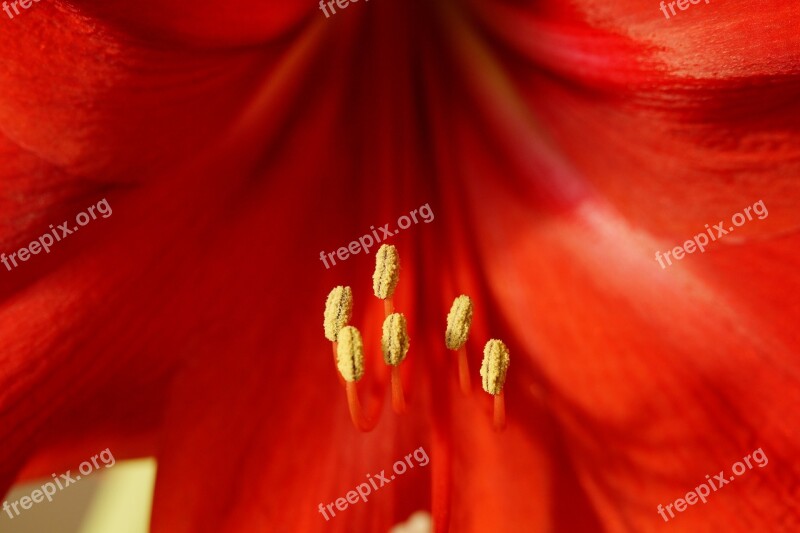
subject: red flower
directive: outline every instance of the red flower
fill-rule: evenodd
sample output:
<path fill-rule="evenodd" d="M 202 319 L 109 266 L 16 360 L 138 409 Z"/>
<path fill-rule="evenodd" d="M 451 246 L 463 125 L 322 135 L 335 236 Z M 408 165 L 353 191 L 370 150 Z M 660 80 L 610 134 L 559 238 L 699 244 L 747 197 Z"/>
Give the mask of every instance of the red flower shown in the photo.
<path fill-rule="evenodd" d="M 0 196 L 0 246 L 10 254 L 105 197 L 114 213 L 7 272 L 0 268 L 0 428 L 0 478 L 7 489 L 16 478 L 51 472 L 107 447 L 119 458 L 155 454 L 159 463 L 152 531 L 384 531 L 418 509 L 431 509 L 436 523 L 453 531 L 652 531 L 664 526 L 657 510 L 760 447 L 771 462 L 671 519 L 681 531 L 795 531 L 800 525 L 794 502 L 797 482 L 798 284 L 798 5 L 774 1 L 748 6 L 701 2 L 666 19 L 655 2 L 386 1 L 356 2 L 328 18 L 310 2 L 87 1 L 39 3 L 3 24 L 0 34 L 0 146 L 3 186 Z M 330 251 L 428 202 L 437 218 L 393 236 L 404 266 L 395 303 L 408 319 L 411 347 L 402 368 L 408 413 L 385 412 L 373 433 L 355 431 L 318 319 L 326 293 L 336 284 L 354 287 L 355 317 L 367 348 L 365 399 L 386 398 L 387 371 L 377 348 L 383 310 L 369 290 L 373 256 L 356 255 L 326 270 L 316 256 Z M 501 337 L 512 352 L 506 391 L 509 427 L 501 434 L 492 430 L 490 397 L 481 391 L 459 394 L 455 356 L 444 347 L 444 319 L 454 296 L 471 295 L 476 311 L 468 351 L 474 381 L 483 341 Z M 327 522 L 316 510 L 420 446 L 430 453 L 430 466 L 412 471 Z M 770 213 L 663 269 L 653 258 L 760 200 Z"/>

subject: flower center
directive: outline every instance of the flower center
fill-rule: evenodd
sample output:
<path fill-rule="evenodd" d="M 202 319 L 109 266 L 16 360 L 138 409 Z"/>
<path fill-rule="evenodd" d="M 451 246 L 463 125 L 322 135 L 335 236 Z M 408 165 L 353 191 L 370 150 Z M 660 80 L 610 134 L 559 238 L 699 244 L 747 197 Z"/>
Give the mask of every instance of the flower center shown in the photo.
<path fill-rule="evenodd" d="M 352 317 L 353 300 L 351 287 L 336 286 L 327 297 L 324 315 L 325 337 L 332 342 L 334 360 L 341 380 L 345 387 L 351 419 L 358 430 L 369 432 L 376 426 L 381 407 L 380 402 L 373 402 L 370 414 L 365 413 L 360 402 L 357 385 L 365 373 L 363 340 L 358 329 L 349 324 Z M 373 288 L 375 296 L 384 301 L 384 318 L 381 341 L 384 362 L 391 367 L 392 406 L 395 414 L 403 414 L 406 408 L 400 370 L 409 350 L 410 342 L 408 334 L 406 317 L 401 313 L 394 312 L 393 296 L 399 280 L 399 254 L 394 246 L 383 244 L 376 254 L 376 265 L 373 277 Z M 445 334 L 445 347 L 457 353 L 458 376 L 461 392 L 466 395 L 470 393 L 469 367 L 466 346 L 472 322 L 473 308 L 472 300 L 466 294 L 455 298 L 447 318 L 447 328 Z M 502 341 L 493 338 L 485 345 L 484 356 L 480 371 L 484 390 L 494 396 L 494 426 L 499 431 L 505 427 L 505 404 L 503 391 L 509 362 L 509 350 Z"/>

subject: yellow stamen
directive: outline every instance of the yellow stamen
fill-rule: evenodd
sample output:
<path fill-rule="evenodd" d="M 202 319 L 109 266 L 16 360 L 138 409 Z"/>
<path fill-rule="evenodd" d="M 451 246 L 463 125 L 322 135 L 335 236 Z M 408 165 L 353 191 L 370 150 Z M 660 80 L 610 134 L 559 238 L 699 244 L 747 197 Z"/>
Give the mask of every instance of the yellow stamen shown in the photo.
<path fill-rule="evenodd" d="M 352 317 L 353 300 L 351 288 L 348 286 L 336 286 L 329 294 L 326 303 L 324 314 L 324 329 L 326 338 L 334 343 L 337 339 L 338 332 L 344 327 L 347 326 Z"/>
<path fill-rule="evenodd" d="M 496 339 L 492 339 L 485 344 L 484 352 L 484 356 L 481 367 L 480 373 L 484 390 L 493 395 L 497 395 L 501 393 L 506 379 L 507 370 L 509 365 L 509 351 L 505 344 L 501 341 Z"/>
<path fill-rule="evenodd" d="M 447 348 L 451 350 L 458 350 L 466 344 L 469 334 L 473 313 L 473 307 L 471 299 L 465 295 L 461 295 L 454 300 L 447 318 L 447 326 L 445 338 Z"/>
<path fill-rule="evenodd" d="M 385 362 L 389 365 L 396 366 L 400 364 L 406 357 L 409 347 L 409 338 L 407 332 L 407 324 L 404 315 L 400 313 L 393 313 L 386 318 L 383 324 L 382 335 L 382 348 Z"/>
<path fill-rule="evenodd" d="M 392 367 L 391 381 L 392 385 L 392 403 L 394 411 L 399 414 L 405 413 L 405 402 L 399 370 L 399 365 L 406 357 L 409 347 L 409 341 L 406 320 L 403 314 L 395 313 L 388 315 L 383 324 L 382 339 L 381 343 L 385 362 Z"/>
<path fill-rule="evenodd" d="M 391 299 L 396 288 L 399 278 L 399 256 L 395 246 L 383 244 L 376 254 L 376 265 L 373 277 L 373 287 L 375 296 L 383 300 Z"/>
<path fill-rule="evenodd" d="M 364 352 L 362 339 L 360 333 L 355 327 L 350 326 L 346 326 L 339 331 L 337 341 L 337 367 L 343 378 L 348 382 L 357 382 L 364 376 Z"/>

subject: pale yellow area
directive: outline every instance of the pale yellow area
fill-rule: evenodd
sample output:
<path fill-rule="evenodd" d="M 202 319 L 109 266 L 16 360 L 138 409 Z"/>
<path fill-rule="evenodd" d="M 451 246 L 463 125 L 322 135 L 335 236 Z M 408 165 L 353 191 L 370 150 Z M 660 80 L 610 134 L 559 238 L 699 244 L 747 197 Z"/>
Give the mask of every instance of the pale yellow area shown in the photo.
<path fill-rule="evenodd" d="M 120 462 L 107 471 L 83 521 L 80 533 L 148 533 L 156 471 L 156 460 L 148 458 L 144 459 Z"/>
<path fill-rule="evenodd" d="M 417 511 L 410 516 L 408 520 L 393 527 L 388 533 L 433 533 L 433 522 L 430 513 L 423 511 Z"/>
<path fill-rule="evenodd" d="M 118 461 L 110 468 L 101 468 L 90 475 L 84 476 L 54 494 L 51 501 L 44 500 L 31 506 L 27 510 L 19 508 L 21 514 L 9 517 L 7 513 L 0 511 L 0 533 L 148 533 L 156 466 L 154 458 L 130 461 Z M 11 503 L 19 501 L 53 479 L 43 478 L 15 486 L 4 499 Z M 77 473 L 72 468 L 71 475 L 75 478 Z"/>

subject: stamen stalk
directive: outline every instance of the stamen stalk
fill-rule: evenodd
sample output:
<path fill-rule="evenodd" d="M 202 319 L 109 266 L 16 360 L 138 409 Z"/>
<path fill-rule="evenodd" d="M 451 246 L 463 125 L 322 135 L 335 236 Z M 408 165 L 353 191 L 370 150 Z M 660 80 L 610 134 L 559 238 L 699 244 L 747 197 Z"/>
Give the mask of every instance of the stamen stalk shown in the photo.
<path fill-rule="evenodd" d="M 366 432 L 372 431 L 377 424 L 378 417 L 367 418 L 364 414 L 361 405 L 358 394 L 357 385 L 355 382 L 346 382 L 346 389 L 349 409 L 352 421 L 354 425 L 359 431 Z"/>
<path fill-rule="evenodd" d="M 392 396 L 392 403 L 393 409 L 396 414 L 403 414 L 406 409 L 402 383 L 399 368 L 399 366 L 392 366 L 391 374 Z"/>
<path fill-rule="evenodd" d="M 494 429 L 499 432 L 504 430 L 506 425 L 506 420 L 504 396 L 504 392 L 500 391 L 498 394 L 494 395 Z"/>
<path fill-rule="evenodd" d="M 471 386 L 469 371 L 469 366 L 465 344 L 458 349 L 458 358 L 459 380 L 461 392 L 466 395 L 470 394 Z"/>

